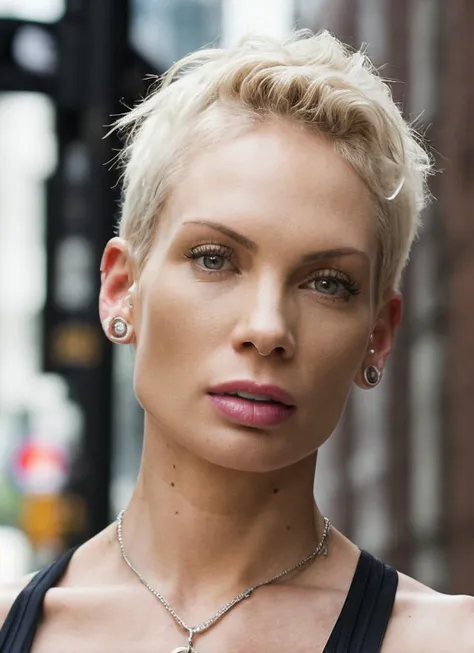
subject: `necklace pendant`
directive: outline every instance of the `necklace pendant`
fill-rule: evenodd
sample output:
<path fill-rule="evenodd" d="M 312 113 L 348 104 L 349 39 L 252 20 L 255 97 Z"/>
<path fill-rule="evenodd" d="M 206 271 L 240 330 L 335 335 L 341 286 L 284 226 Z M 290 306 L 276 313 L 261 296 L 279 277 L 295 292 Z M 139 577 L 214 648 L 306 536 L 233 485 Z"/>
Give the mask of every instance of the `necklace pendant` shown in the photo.
<path fill-rule="evenodd" d="M 197 653 L 197 651 L 190 645 L 186 645 L 188 646 L 179 647 L 175 648 L 171 653 Z"/>

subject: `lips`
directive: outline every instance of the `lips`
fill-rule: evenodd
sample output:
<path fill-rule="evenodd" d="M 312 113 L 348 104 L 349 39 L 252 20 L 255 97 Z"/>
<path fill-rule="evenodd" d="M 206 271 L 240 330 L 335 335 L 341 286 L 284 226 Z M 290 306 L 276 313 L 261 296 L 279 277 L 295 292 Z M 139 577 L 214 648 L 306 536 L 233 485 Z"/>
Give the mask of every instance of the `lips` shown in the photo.
<path fill-rule="evenodd" d="M 287 406 L 295 407 L 295 400 L 290 394 L 277 386 L 266 384 L 260 384 L 250 381 L 234 381 L 217 385 L 210 389 L 210 394 L 217 395 L 221 395 L 243 393 L 259 397 L 263 397 Z"/>
<path fill-rule="evenodd" d="M 261 428 L 274 426 L 288 419 L 296 409 L 293 397 L 281 388 L 271 385 L 262 385 L 247 381 L 238 381 L 221 384 L 212 388 L 208 394 L 210 402 L 219 413 L 231 421 L 247 426 L 259 427 Z"/>

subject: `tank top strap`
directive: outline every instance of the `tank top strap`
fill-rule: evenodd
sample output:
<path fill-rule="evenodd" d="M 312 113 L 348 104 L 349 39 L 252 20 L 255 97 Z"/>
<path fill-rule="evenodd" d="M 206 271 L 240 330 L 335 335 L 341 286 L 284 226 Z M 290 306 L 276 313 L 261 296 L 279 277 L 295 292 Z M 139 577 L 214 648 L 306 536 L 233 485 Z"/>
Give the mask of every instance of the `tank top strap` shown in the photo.
<path fill-rule="evenodd" d="M 0 631 L 0 653 L 26 653 L 30 650 L 38 624 L 42 614 L 43 602 L 46 592 L 58 582 L 64 573 L 76 548 L 74 547 L 66 552 L 58 559 L 35 574 L 28 584 L 17 597 L 10 610 Z"/>
<path fill-rule="evenodd" d="M 379 561 L 367 552 L 362 551 L 358 563 L 345 603 L 323 653 L 379 653 L 394 603 L 398 582 L 398 575 L 395 570 Z M 31 648 L 38 624 L 41 618 L 43 603 L 46 592 L 58 582 L 64 574 L 76 547 L 63 554 L 59 559 L 36 574 L 14 602 L 0 631 L 0 653 L 28 653 Z"/>
<path fill-rule="evenodd" d="M 345 603 L 323 653 L 379 653 L 392 611 L 398 584 L 398 575 L 396 571 L 383 563 L 365 551 L 361 551 L 360 557 Z"/>

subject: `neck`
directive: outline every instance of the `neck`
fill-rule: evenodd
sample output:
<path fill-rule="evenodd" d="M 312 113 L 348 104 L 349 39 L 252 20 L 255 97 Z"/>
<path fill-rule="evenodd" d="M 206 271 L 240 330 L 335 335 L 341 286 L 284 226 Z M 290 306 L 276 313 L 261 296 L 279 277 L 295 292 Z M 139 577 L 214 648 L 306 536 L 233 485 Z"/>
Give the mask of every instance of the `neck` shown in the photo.
<path fill-rule="evenodd" d="M 197 458 L 174 442 L 167 441 L 147 428 L 145 436 L 142 464 L 135 492 L 126 511 L 123 524 L 123 541 L 130 560 L 152 585 L 180 594 L 180 589 L 193 588 L 193 594 L 208 592 L 211 577 L 215 598 L 239 592 L 292 566 L 314 550 L 322 534 L 324 523 L 312 497 L 316 456 L 279 471 L 268 473 L 249 473 L 225 469 Z"/>

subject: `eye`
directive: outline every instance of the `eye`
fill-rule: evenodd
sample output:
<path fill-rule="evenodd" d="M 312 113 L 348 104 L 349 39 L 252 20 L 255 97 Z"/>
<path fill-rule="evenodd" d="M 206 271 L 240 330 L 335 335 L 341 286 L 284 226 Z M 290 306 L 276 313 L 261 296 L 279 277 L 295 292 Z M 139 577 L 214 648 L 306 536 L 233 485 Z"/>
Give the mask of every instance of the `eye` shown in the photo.
<path fill-rule="evenodd" d="M 359 294 L 360 290 L 355 281 L 342 272 L 335 270 L 325 270 L 319 272 L 317 277 L 308 280 L 307 284 L 311 289 L 320 294 L 334 299 L 349 300 L 351 296 Z"/>
<path fill-rule="evenodd" d="M 201 261 L 203 267 L 209 270 L 221 270 L 224 268 L 227 261 L 222 255 L 216 254 L 210 255 L 204 255 L 197 258 L 196 261 Z"/>
<path fill-rule="evenodd" d="M 335 279 L 325 278 L 321 278 L 313 280 L 314 288 L 319 292 L 326 294 L 332 295 L 336 295 L 340 291 L 341 287 L 341 283 Z"/>
<path fill-rule="evenodd" d="M 218 244 L 205 244 L 193 248 L 186 253 L 186 257 L 192 259 L 195 266 L 199 269 L 206 272 L 213 273 L 225 272 L 234 268 L 233 261 L 233 253 L 231 249 Z"/>

